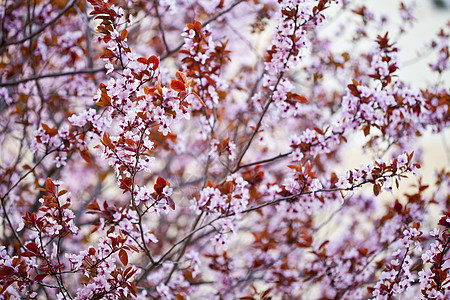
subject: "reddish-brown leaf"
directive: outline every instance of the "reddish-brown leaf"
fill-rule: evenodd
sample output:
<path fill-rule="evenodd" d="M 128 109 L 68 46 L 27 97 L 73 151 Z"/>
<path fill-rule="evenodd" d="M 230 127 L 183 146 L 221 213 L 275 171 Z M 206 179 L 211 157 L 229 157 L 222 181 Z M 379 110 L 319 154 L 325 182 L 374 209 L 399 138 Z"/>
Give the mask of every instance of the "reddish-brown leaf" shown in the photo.
<path fill-rule="evenodd" d="M 89 164 L 91 164 L 91 157 L 89 151 L 85 150 L 80 150 L 79 152 L 82 158 Z"/>
<path fill-rule="evenodd" d="M 273 288 L 270 288 L 266 290 L 266 292 L 265 290 L 261 296 L 262 299 L 267 299 L 267 298 L 269 294 L 272 289 Z"/>
<path fill-rule="evenodd" d="M 102 101 L 99 101 L 95 102 L 95 105 L 102 107 L 106 107 L 110 106 L 108 105 Z"/>
<path fill-rule="evenodd" d="M 42 282 L 43 279 L 49 275 L 45 273 L 40 274 L 36 275 L 36 278 L 35 276 L 34 281 L 41 282 Z"/>
<path fill-rule="evenodd" d="M 188 82 L 187 78 L 182 72 L 178 71 L 175 76 L 177 80 L 178 80 L 185 84 Z"/>
<path fill-rule="evenodd" d="M 166 198 L 169 205 L 172 210 L 175 210 L 175 203 L 171 197 L 169 196 L 167 197 Z"/>
<path fill-rule="evenodd" d="M 29 250 L 34 253 L 37 253 L 38 251 L 38 247 L 36 243 L 32 242 L 29 243 L 24 246 Z"/>
<path fill-rule="evenodd" d="M 127 253 L 124 249 L 120 249 L 119 254 L 119 258 L 123 265 L 126 266 L 128 263 L 128 257 Z"/>
<path fill-rule="evenodd" d="M 105 50 L 105 54 L 101 55 L 101 58 L 113 58 L 117 56 L 111 51 L 112 50 L 107 49 Z"/>
<path fill-rule="evenodd" d="M 203 74 L 203 79 L 204 77 L 211 86 L 216 87 L 216 82 L 209 76 L 205 74 Z"/>
<path fill-rule="evenodd" d="M 299 95 L 295 93 L 293 95 L 292 93 L 292 98 L 296 100 L 301 103 L 305 103 L 307 102 L 307 98 L 303 96 Z"/>
<path fill-rule="evenodd" d="M 132 183 L 132 179 L 128 177 L 126 177 L 124 178 L 119 180 L 120 182 L 120 188 L 126 190 L 130 190 L 131 188 Z"/>
<path fill-rule="evenodd" d="M 125 28 L 121 33 L 122 40 L 125 40 L 126 39 L 128 35 L 128 32 Z"/>
<path fill-rule="evenodd" d="M 136 60 L 139 62 L 143 64 L 147 64 L 147 59 L 143 57 L 140 57 Z"/>
<path fill-rule="evenodd" d="M 170 88 L 171 86 L 171 89 L 175 90 L 173 91 L 180 92 L 185 91 L 185 87 L 183 83 L 183 82 L 176 80 L 172 80 L 171 83 Z"/>
<path fill-rule="evenodd" d="M 52 137 L 56 135 L 57 133 L 58 135 L 58 128 L 57 130 L 55 126 L 54 126 L 51 128 L 47 125 L 44 123 L 41 124 L 41 125 L 43 129 L 44 129 L 46 133 L 50 135 Z"/>
<path fill-rule="evenodd" d="M 112 105 L 111 104 L 111 99 L 107 93 L 103 92 L 101 94 L 101 101 L 107 105 L 108 106 Z"/>
<path fill-rule="evenodd" d="M 165 179 L 159 176 L 154 186 L 154 189 L 156 193 L 161 194 L 163 190 L 163 189 L 168 183 Z"/>
<path fill-rule="evenodd" d="M 363 130 L 365 135 L 366 136 L 370 134 L 370 125 L 365 125 Z"/>
<path fill-rule="evenodd" d="M 47 178 L 45 184 L 46 190 L 53 194 L 55 193 L 55 186 L 51 178 Z"/>
<path fill-rule="evenodd" d="M 109 133 L 105 132 L 103 135 L 103 137 L 102 141 L 104 145 L 109 147 L 109 148 L 113 149 L 115 148 L 111 141 Z"/>
<path fill-rule="evenodd" d="M 153 65 L 152 69 L 155 70 L 158 68 L 159 64 L 159 59 L 155 56 L 154 55 L 152 56 L 147 59 L 147 63 L 148 65 L 153 64 Z"/>
<path fill-rule="evenodd" d="M 195 30 L 199 33 L 201 32 L 202 26 L 202 25 L 199 21 L 195 20 L 193 25 L 194 25 Z"/>
<path fill-rule="evenodd" d="M 144 92 L 146 95 L 150 94 L 153 90 L 147 86 L 144 86 Z"/>
<path fill-rule="evenodd" d="M 128 282 L 129 290 L 133 295 L 134 296 L 136 297 L 137 295 L 137 290 L 135 284 L 132 282 Z"/>
<path fill-rule="evenodd" d="M 163 178 L 159 176 L 158 177 L 156 183 L 156 185 L 162 187 L 166 186 L 168 182 Z"/>
<path fill-rule="evenodd" d="M 36 256 L 36 254 L 30 251 L 27 251 L 20 253 L 21 256 L 26 257 L 32 257 Z"/>
<path fill-rule="evenodd" d="M 94 201 L 85 207 L 85 208 L 89 210 L 93 210 L 100 211 L 100 208 L 98 204 L 97 200 L 94 200 Z"/>
<path fill-rule="evenodd" d="M 378 196 L 381 190 L 381 186 L 377 184 L 374 184 L 373 187 L 373 191 L 376 197 L 377 196 Z"/>

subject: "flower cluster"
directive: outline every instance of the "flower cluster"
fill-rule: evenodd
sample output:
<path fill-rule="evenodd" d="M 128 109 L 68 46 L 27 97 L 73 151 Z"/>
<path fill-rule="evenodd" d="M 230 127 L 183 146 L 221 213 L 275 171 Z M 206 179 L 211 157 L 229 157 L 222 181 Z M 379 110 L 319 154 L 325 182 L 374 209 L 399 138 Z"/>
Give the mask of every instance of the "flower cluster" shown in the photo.
<path fill-rule="evenodd" d="M 46 276 L 46 274 L 42 275 L 38 275 L 33 279 L 28 277 L 29 272 L 32 270 L 32 266 L 23 258 L 18 256 L 9 256 L 4 246 L 0 248 L 1 253 L 0 260 L 0 268 L 1 272 L 0 279 L 0 285 L 2 288 L 2 294 L 13 295 L 19 297 L 20 293 L 26 291 L 26 288 L 33 284 L 34 280 L 38 281 L 42 281 Z M 17 290 L 11 287 L 13 283 L 17 284 Z M 32 292 L 26 293 L 31 297 L 36 297 Z"/>
<path fill-rule="evenodd" d="M 71 204 L 71 197 L 67 194 L 68 190 L 58 190 L 60 183 L 54 183 L 49 177 L 46 181 L 46 188 L 43 190 L 49 195 L 44 195 L 40 201 L 42 206 L 39 210 L 38 214 L 27 212 L 23 219 L 23 220 L 18 229 L 20 231 L 25 227 L 38 233 L 40 237 L 46 236 L 53 237 L 60 235 L 67 235 L 68 233 L 77 234 L 78 229 L 73 222 L 75 217 L 74 213 L 69 208 Z"/>
<path fill-rule="evenodd" d="M 228 55 L 229 51 L 226 49 L 227 43 L 216 42 L 212 37 L 210 28 L 207 24 L 204 28 L 201 23 L 197 19 L 194 23 L 188 24 L 186 29 L 182 34 L 185 42 L 183 48 L 180 52 L 186 56 L 181 60 L 188 76 L 195 83 L 194 87 L 195 95 L 201 101 L 194 104 L 192 109 L 200 110 L 202 104 L 212 110 L 214 106 L 218 104 L 220 98 L 218 94 L 227 89 L 228 86 L 226 82 L 220 78 L 220 72 L 229 59 Z"/>
<path fill-rule="evenodd" d="M 372 295 L 376 297 L 376 299 L 388 299 L 391 297 L 399 296 L 410 287 L 414 280 L 411 270 L 413 263 L 410 253 L 411 251 L 411 244 L 420 245 L 420 237 L 422 233 L 419 229 L 421 224 L 414 222 L 412 226 L 405 229 L 402 234 L 401 241 L 397 250 L 392 253 L 392 258 L 388 264 L 386 264 L 385 270 L 379 275 L 379 280 L 373 288 Z"/>
<path fill-rule="evenodd" d="M 437 39 L 432 42 L 431 47 L 433 50 L 437 52 L 437 61 L 436 61 L 430 65 L 431 69 L 440 73 L 444 72 L 450 68 L 450 52 L 449 47 L 450 33 L 442 28 L 437 37 Z"/>
<path fill-rule="evenodd" d="M 384 36 L 378 36 L 377 41 L 379 54 L 373 55 L 370 67 L 370 77 L 376 80 L 381 86 L 374 87 L 355 81 L 349 85 L 347 94 L 342 98 L 344 126 L 350 128 L 362 128 L 366 137 L 375 130 L 379 135 L 373 134 L 369 143 L 376 144 L 376 140 L 381 139 L 390 142 L 394 140 L 406 145 L 408 137 L 421 133 L 427 125 L 433 122 L 437 124 L 448 124 L 448 118 L 445 114 L 448 110 L 448 103 L 440 102 L 432 104 L 419 92 L 402 85 L 397 81 L 393 82 L 392 76 L 398 68 L 396 54 L 398 50 L 389 41 L 387 32 Z M 443 111 L 440 118 L 433 111 Z"/>
<path fill-rule="evenodd" d="M 305 32 L 302 28 L 307 22 L 316 17 L 325 6 L 327 1 L 320 1 L 319 5 L 313 7 L 315 1 L 283 1 L 280 3 L 281 21 L 277 26 L 277 30 L 272 42 L 271 48 L 267 53 L 265 66 L 269 76 L 265 77 L 265 82 L 266 86 L 270 86 L 274 84 L 270 75 L 278 75 L 294 67 L 301 58 L 301 52 L 308 48 L 310 43 Z M 320 22 L 322 18 L 316 18 L 314 22 Z"/>
<path fill-rule="evenodd" d="M 64 266 L 60 261 L 58 256 L 62 250 L 59 244 L 62 238 L 71 235 L 76 235 L 80 229 L 74 224 L 75 215 L 70 208 L 71 202 L 70 196 L 67 190 L 60 189 L 61 183 L 52 181 L 49 177 L 45 183 L 45 188 L 41 189 L 45 194 L 40 201 L 41 205 L 37 213 L 27 211 L 16 231 L 28 233 L 28 238 L 35 240 L 21 245 L 23 250 L 19 256 L 9 258 L 4 248 L 3 250 L 2 263 L 0 266 L 3 275 L 0 279 L 4 291 L 15 281 L 18 285 L 20 291 L 26 286 L 31 287 L 37 282 L 40 283 L 47 277 L 51 276 L 60 281 L 61 276 L 60 272 Z"/>
<path fill-rule="evenodd" d="M 154 146 L 151 128 L 156 127 L 166 137 L 171 130 L 170 126 L 176 121 L 184 118 L 189 119 L 188 108 L 191 104 L 190 91 L 190 82 L 183 73 L 177 72 L 176 79 L 171 82 L 170 87 L 162 86 L 160 80 L 157 80 L 159 73 L 159 60 L 155 55 L 148 58 L 140 57 L 131 51 L 126 42 L 128 33 L 124 28 L 119 35 L 117 30 L 124 25 L 120 21 L 123 16 L 123 12 L 113 5 L 93 1 L 94 11 L 90 13 L 103 21 L 96 29 L 103 34 L 103 40 L 107 45 L 106 53 L 101 57 L 109 62 L 108 73 L 112 70 L 112 63 L 120 63 L 123 72 L 118 72 L 119 78 L 112 78 L 105 84 L 101 83 L 95 98 L 96 104 L 107 109 L 107 114 L 115 127 L 114 135 L 104 132 L 101 141 L 101 147 L 102 155 L 115 170 L 119 185 L 125 191 L 134 191 L 134 177 L 137 172 L 150 172 L 152 163 L 154 159 L 151 155 Z M 155 87 L 149 87 L 144 84 L 153 82 Z"/>
<path fill-rule="evenodd" d="M 404 177 L 404 173 L 411 171 L 414 172 L 420 167 L 420 165 L 412 163 L 412 157 L 413 153 L 405 153 L 394 159 L 388 164 L 376 161 L 374 165 L 363 166 L 360 168 L 352 171 L 348 171 L 344 174 L 337 177 L 335 184 L 338 187 L 344 189 L 352 189 L 366 182 L 369 182 L 373 184 L 373 191 L 375 195 L 378 195 L 385 186 L 388 190 L 393 188 L 388 186 L 392 183 L 392 178 L 394 179 L 397 187 L 399 186 L 398 180 Z"/>
<path fill-rule="evenodd" d="M 138 270 L 131 266 L 127 267 L 128 263 L 128 251 L 133 252 L 139 252 L 139 250 L 128 241 L 128 238 L 121 233 L 109 233 L 107 238 L 101 239 L 98 244 L 98 250 L 92 247 L 77 254 L 66 253 L 66 257 L 71 264 L 71 272 L 81 272 L 90 280 L 77 290 L 77 299 L 91 299 L 95 298 L 118 299 L 132 295 L 137 296 L 137 290 L 131 279 Z M 120 261 L 126 269 L 118 268 L 117 262 Z"/>
<path fill-rule="evenodd" d="M 247 187 L 247 182 L 242 177 L 232 176 L 227 178 L 224 184 L 215 187 L 210 184 L 200 191 L 200 195 L 192 200 L 193 208 L 197 213 L 204 212 L 207 214 L 219 215 L 235 215 L 240 213 L 245 210 L 248 204 L 249 194 Z"/>
<path fill-rule="evenodd" d="M 423 269 L 418 273 L 421 286 L 421 293 L 423 298 L 430 299 L 446 299 L 450 294 L 448 275 L 450 268 L 450 259 L 449 255 L 450 243 L 450 236 L 449 232 L 450 224 L 450 211 L 446 211 L 439 221 L 439 225 L 443 227 L 438 229 L 436 228 L 429 234 L 437 240 L 429 246 L 429 249 L 422 254 L 422 262 L 431 264 L 431 268 Z"/>

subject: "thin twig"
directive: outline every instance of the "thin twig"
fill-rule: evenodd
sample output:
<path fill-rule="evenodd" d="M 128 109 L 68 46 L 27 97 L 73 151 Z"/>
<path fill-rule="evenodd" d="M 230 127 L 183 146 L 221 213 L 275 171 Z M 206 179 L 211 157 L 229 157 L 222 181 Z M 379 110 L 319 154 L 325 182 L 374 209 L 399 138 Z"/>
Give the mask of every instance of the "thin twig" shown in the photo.
<path fill-rule="evenodd" d="M 0 82 L 0 87 L 3 86 L 12 86 L 27 82 L 45 78 L 54 77 L 58 77 L 74 75 L 79 74 L 91 74 L 101 72 L 106 72 L 105 68 L 103 66 L 102 68 L 80 70 L 76 70 L 70 71 L 56 73 L 52 73 L 39 75 L 35 75 L 30 77 L 17 80 L 13 81 Z"/>
<path fill-rule="evenodd" d="M 162 19 L 158 9 L 158 4 L 159 6 L 158 0 L 154 0 L 154 6 L 156 14 L 158 21 L 158 26 L 161 33 L 162 39 L 167 52 L 168 53 L 172 52 L 171 51 L 168 45 L 163 27 L 162 23 Z"/>

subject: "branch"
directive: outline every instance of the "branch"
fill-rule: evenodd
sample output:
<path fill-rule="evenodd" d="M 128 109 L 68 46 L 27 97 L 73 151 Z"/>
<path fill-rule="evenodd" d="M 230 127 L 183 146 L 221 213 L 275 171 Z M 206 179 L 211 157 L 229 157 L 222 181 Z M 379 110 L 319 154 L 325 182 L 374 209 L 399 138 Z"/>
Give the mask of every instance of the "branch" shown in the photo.
<path fill-rule="evenodd" d="M 293 151 L 288 151 L 290 152 L 285 152 L 287 153 L 280 154 L 271 158 L 261 160 L 245 164 L 239 166 L 238 170 L 239 169 L 255 165 L 262 164 L 266 163 L 273 162 L 281 158 L 283 158 L 291 154 L 292 154 Z M 236 169 L 235 173 L 237 171 Z"/>
<path fill-rule="evenodd" d="M 168 45 L 165 34 L 162 24 L 162 19 L 160 14 L 158 8 L 159 3 L 158 0 L 154 0 L 154 5 L 156 14 L 158 21 L 158 26 L 161 33 L 162 39 L 167 52 L 168 53 L 172 52 L 171 51 Z"/>
<path fill-rule="evenodd" d="M 221 215 L 202 225 L 196 228 L 197 223 L 194 223 L 193 230 L 185 236 L 176 242 L 160 257 L 158 261 L 153 264 L 148 268 L 144 270 L 140 277 L 136 280 L 135 284 L 137 284 L 147 276 L 150 272 L 156 268 L 161 265 L 164 260 L 176 247 L 184 243 L 181 253 L 183 253 L 186 246 L 186 242 L 190 241 L 193 235 L 207 227 L 212 226 L 212 224 L 221 219 L 227 218 L 237 215 L 234 213 L 230 213 Z M 266 202 L 262 204 L 251 207 L 240 212 L 241 214 L 247 213 L 261 209 L 261 208 L 297 198 L 303 195 L 307 195 L 315 193 L 328 192 L 348 191 L 353 190 L 357 188 L 366 184 L 371 183 L 371 181 L 363 181 L 359 183 L 346 188 L 326 188 L 315 191 L 302 191 L 296 194 L 288 196 L 275 199 L 271 201 Z M 318 230 L 327 224 L 331 220 L 327 220 L 312 232 L 314 232 Z M 397 173 L 392 175 L 383 175 L 379 177 L 390 177 L 398 175 Z M 341 208 L 335 212 L 335 213 L 339 212 Z"/>
<path fill-rule="evenodd" d="M 270 97 L 265 106 L 252 133 L 249 140 L 248 140 L 240 154 L 235 167 L 232 173 L 234 173 L 240 169 L 240 165 L 242 160 L 249 148 L 254 138 L 258 132 L 262 124 L 262 121 L 270 106 L 273 101 L 274 94 L 277 89 L 279 84 L 285 73 L 285 71 L 283 71 L 279 75 L 277 81 L 274 86 L 270 93 Z M 297 25 L 298 16 L 297 18 L 298 6 L 296 9 L 296 14 L 295 25 L 293 31 L 294 36 L 296 31 L 302 26 L 308 22 L 309 20 L 305 20 L 302 24 Z M 283 69 L 285 70 L 289 62 L 289 60 L 293 53 L 293 48 L 291 48 L 287 57 L 283 65 Z M 314 15 L 310 20 L 313 18 L 316 16 Z"/>
<path fill-rule="evenodd" d="M 58 73 L 52 73 L 33 76 L 26 78 L 21 79 L 14 81 L 0 82 L 0 87 L 5 86 L 12 86 L 16 85 L 30 81 L 46 78 L 53 77 L 58 77 L 74 75 L 81 74 L 92 74 L 100 72 L 106 72 L 105 68 L 103 67 L 101 68 L 93 69 L 77 70 Z"/>
<path fill-rule="evenodd" d="M 236 6 L 245 0 L 239 0 L 237 1 L 231 5 L 226 9 L 222 11 L 204 23 L 203 26 L 205 26 L 219 18 L 221 16 L 230 11 Z"/>

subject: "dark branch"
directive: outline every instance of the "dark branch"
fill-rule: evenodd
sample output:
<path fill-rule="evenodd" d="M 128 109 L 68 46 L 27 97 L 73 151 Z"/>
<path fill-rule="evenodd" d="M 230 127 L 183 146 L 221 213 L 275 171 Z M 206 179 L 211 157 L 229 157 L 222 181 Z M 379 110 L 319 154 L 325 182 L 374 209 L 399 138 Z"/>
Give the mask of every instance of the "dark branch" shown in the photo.
<path fill-rule="evenodd" d="M 14 81 L 9 81 L 1 83 L 0 82 L 0 87 L 3 86 L 13 86 L 26 82 L 45 78 L 54 77 L 58 77 L 74 75 L 79 74 L 92 74 L 100 72 L 106 72 L 105 68 L 103 67 L 101 68 L 93 69 L 77 70 L 58 73 L 54 73 L 38 75 L 25 78 Z"/>

